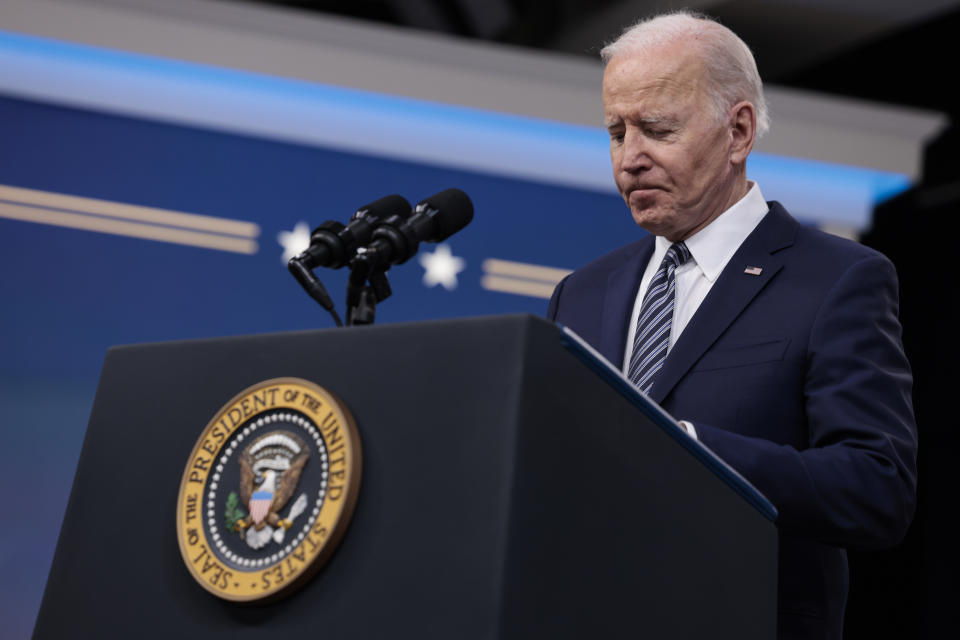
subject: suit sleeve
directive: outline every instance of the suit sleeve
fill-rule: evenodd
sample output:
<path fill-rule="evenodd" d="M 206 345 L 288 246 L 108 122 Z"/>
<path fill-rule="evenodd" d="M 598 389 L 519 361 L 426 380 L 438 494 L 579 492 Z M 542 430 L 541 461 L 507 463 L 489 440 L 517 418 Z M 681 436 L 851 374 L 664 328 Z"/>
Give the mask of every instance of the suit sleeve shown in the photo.
<path fill-rule="evenodd" d="M 877 548 L 896 543 L 904 534 L 913 515 L 916 485 L 916 433 L 911 400 L 912 376 L 902 347 L 898 314 L 896 274 L 891 263 L 880 255 L 873 255 L 850 266 L 822 301 L 809 337 L 804 385 L 804 399 L 809 438 L 807 447 L 801 450 L 758 438 L 743 436 L 698 421 L 695 426 L 700 440 L 760 489 L 779 509 L 778 526 L 785 532 L 815 539 L 837 546 Z"/>

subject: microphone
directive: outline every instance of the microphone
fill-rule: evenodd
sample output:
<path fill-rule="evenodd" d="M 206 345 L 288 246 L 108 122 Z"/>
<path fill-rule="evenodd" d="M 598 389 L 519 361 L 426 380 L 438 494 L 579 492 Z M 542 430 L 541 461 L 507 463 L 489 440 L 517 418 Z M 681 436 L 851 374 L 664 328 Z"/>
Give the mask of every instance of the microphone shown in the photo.
<path fill-rule="evenodd" d="M 357 248 L 355 257 L 350 263 L 352 268 L 364 262 L 368 272 L 381 267 L 404 263 L 417 253 L 420 241 L 437 242 L 444 240 L 466 226 L 472 219 L 474 211 L 472 202 L 465 192 L 452 188 L 436 194 L 419 202 L 408 219 L 398 216 L 391 216 L 382 221 L 373 231 L 371 244 Z"/>
<path fill-rule="evenodd" d="M 400 195 L 388 195 L 360 208 L 354 213 L 346 226 L 336 221 L 327 221 L 316 228 L 311 235 L 310 246 L 303 252 L 291 260 L 288 266 L 292 270 L 298 268 L 292 264 L 295 260 L 301 268 L 312 269 L 319 267 L 341 268 L 350 262 L 358 248 L 370 242 L 376 227 L 383 221 L 394 218 L 405 219 L 411 214 L 410 203 Z"/>
<path fill-rule="evenodd" d="M 310 246 L 303 252 L 287 261 L 288 270 L 309 295 L 331 314 L 337 326 L 343 325 L 324 286 L 311 270 L 320 266 L 339 268 L 352 261 L 358 247 L 369 242 L 377 225 L 386 218 L 401 220 L 410 215 L 410 202 L 398 195 L 389 195 L 362 207 L 355 212 L 346 226 L 336 221 L 325 222 L 315 229 L 311 236 Z"/>

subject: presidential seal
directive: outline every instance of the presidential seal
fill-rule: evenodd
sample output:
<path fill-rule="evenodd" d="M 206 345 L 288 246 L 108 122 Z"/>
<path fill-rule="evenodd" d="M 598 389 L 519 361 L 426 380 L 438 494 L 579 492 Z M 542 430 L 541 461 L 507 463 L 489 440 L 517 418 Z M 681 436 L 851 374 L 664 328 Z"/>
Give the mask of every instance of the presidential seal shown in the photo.
<path fill-rule="evenodd" d="M 324 389 L 308 381 L 295 378 L 278 378 L 255 384 L 234 397 L 210 420 L 194 447 L 183 473 L 177 505 L 177 535 L 183 560 L 194 579 L 207 590 L 224 599 L 241 602 L 268 601 L 287 595 L 311 578 L 329 558 L 345 532 L 356 502 L 361 474 L 361 445 L 352 417 L 340 401 Z"/>

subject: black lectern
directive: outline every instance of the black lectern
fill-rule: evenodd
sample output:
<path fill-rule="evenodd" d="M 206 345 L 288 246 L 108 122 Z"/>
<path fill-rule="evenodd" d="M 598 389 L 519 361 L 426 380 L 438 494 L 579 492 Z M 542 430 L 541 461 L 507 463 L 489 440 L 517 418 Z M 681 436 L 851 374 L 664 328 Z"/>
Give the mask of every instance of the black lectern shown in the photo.
<path fill-rule="evenodd" d="M 108 352 L 34 637 L 253 638 L 571 638 L 606 637 L 771 639 L 776 629 L 776 534 L 770 503 L 707 451 L 684 436 L 670 418 L 644 400 L 559 328 L 531 316 L 513 316 L 118 347 Z M 182 473 L 199 433 L 222 405 L 246 386 L 275 377 L 297 377 L 317 383 L 339 397 L 353 413 L 363 445 L 363 474 L 356 510 L 343 540 L 321 572 L 288 598 L 263 606 L 224 602 L 194 583 L 179 554 L 174 515 Z"/>

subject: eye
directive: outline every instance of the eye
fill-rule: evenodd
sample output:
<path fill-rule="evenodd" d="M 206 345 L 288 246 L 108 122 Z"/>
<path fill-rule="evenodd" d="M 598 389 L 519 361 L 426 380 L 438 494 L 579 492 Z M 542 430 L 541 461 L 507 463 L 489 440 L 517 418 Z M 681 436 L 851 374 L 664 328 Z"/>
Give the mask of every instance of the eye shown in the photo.
<path fill-rule="evenodd" d="M 664 139 L 668 137 L 674 133 L 674 130 L 669 128 L 649 128 L 645 130 L 646 135 L 651 138 L 657 140 Z"/>
<path fill-rule="evenodd" d="M 624 133 L 621 131 L 609 131 L 611 142 L 618 144 L 622 144 L 624 137 Z"/>

